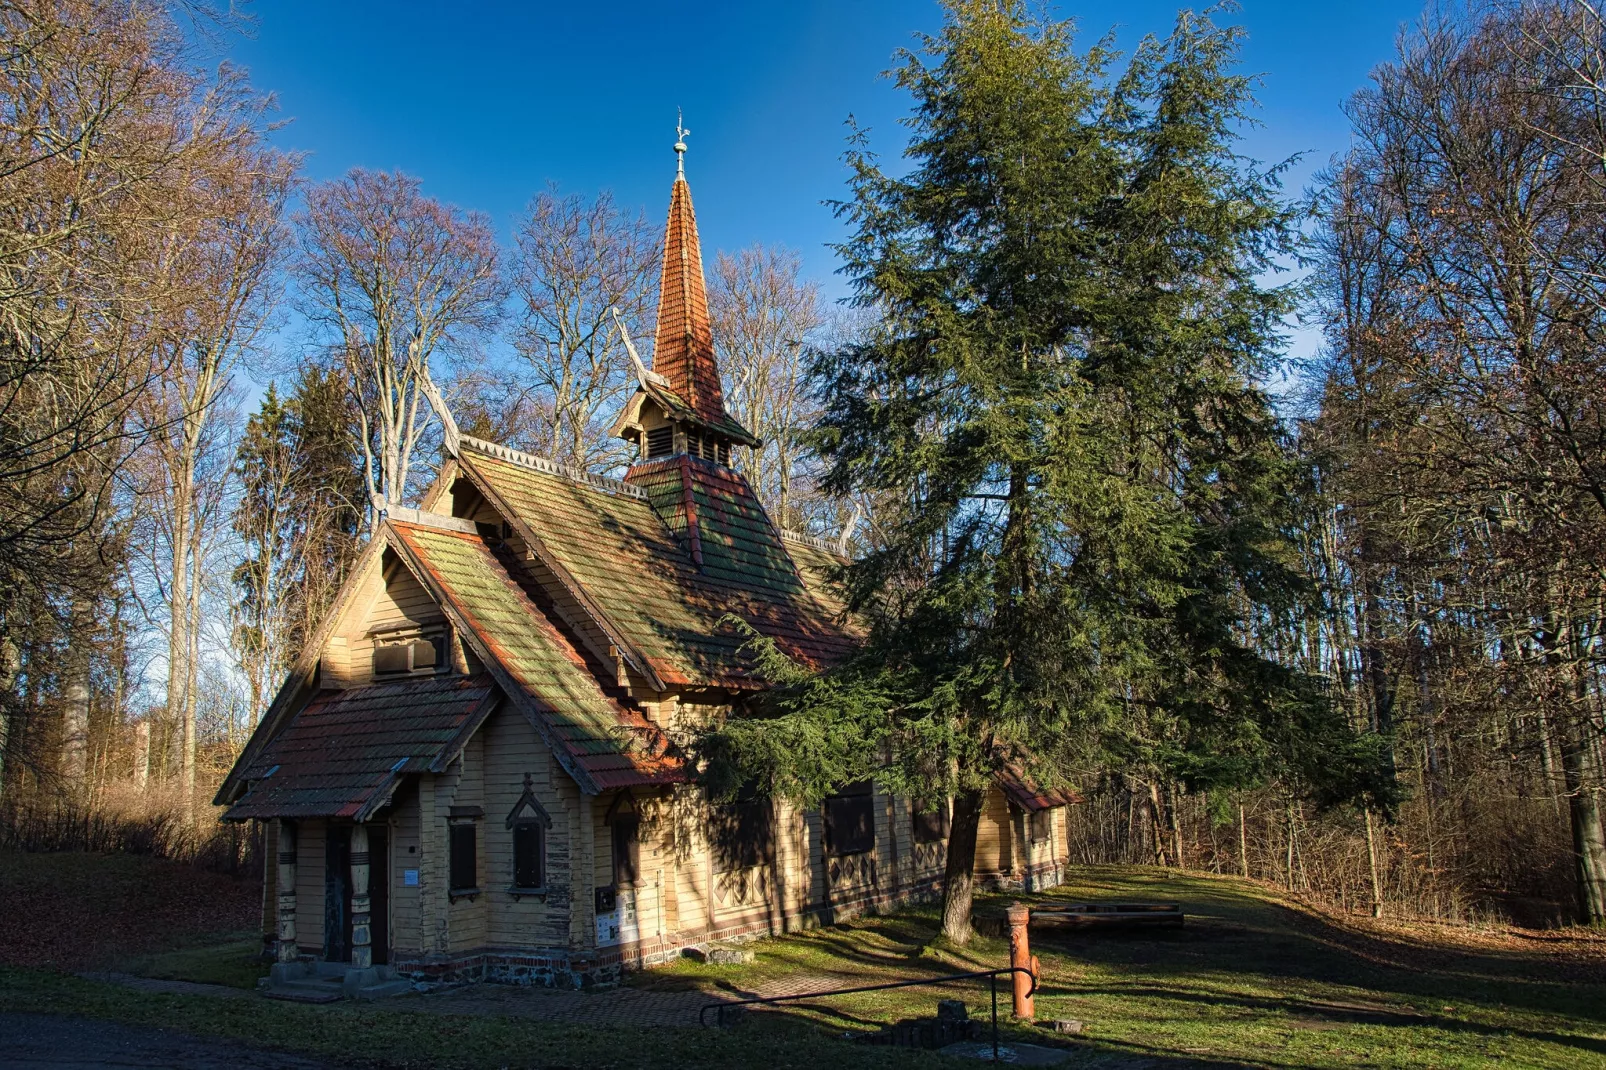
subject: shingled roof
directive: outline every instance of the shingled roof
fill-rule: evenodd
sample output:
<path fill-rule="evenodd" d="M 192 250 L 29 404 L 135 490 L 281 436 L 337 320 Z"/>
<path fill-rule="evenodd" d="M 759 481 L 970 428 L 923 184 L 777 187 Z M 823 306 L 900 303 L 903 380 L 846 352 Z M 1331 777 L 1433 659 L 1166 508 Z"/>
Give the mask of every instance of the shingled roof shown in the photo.
<path fill-rule="evenodd" d="M 800 663 L 822 667 L 845 655 L 854 639 L 802 580 L 779 537 L 740 476 L 710 463 L 681 455 L 633 468 L 630 483 L 611 490 L 520 461 L 515 452 L 468 442 L 459 457 L 463 472 L 516 524 L 542 561 L 598 614 L 623 645 L 668 686 L 764 687 L 750 660 L 737 652 L 743 638 L 719 622 L 728 612 L 744 618 Z M 654 470 L 678 474 L 689 469 L 694 510 L 699 510 L 699 569 L 681 511 L 679 539 L 674 501 L 654 509 Z"/>
<path fill-rule="evenodd" d="M 705 280 L 689 185 L 683 175 L 678 175 L 673 185 L 664 246 L 653 362 L 653 370 L 665 378 L 669 389 L 704 423 L 715 428 L 729 419 L 725 413 L 721 382 L 715 359 Z"/>
<path fill-rule="evenodd" d="M 365 821 L 387 802 L 403 775 L 437 770 L 457 752 L 494 708 L 501 695 L 489 676 L 409 679 L 318 695 L 258 752 L 244 772 L 247 791 L 225 814 L 223 819 L 337 817 Z"/>
<path fill-rule="evenodd" d="M 638 710 L 607 695 L 583 656 L 531 599 L 490 545 L 478 534 L 427 525 L 389 521 L 386 529 L 420 578 L 478 642 L 491 669 L 511 698 L 530 714 L 565 767 L 590 791 L 685 780 L 684 761 L 669 751 L 667 738 Z"/>
<path fill-rule="evenodd" d="M 1074 805 L 1083 802 L 1082 797 L 1073 790 L 1068 789 L 1048 791 L 1041 789 L 1019 769 L 1007 768 L 994 775 L 996 781 L 1007 798 L 1022 810 L 1033 813 L 1060 806 Z"/>

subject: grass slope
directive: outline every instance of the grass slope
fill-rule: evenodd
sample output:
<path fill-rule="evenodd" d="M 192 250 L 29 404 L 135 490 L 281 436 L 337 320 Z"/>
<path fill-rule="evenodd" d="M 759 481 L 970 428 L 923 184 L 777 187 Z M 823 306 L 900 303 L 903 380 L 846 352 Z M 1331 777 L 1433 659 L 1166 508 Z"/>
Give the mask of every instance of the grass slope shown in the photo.
<path fill-rule="evenodd" d="M 0 904 L 4 904 L 5 920 L 0 922 L 0 963 L 71 970 L 103 968 L 124 962 L 130 956 L 162 952 L 255 927 L 260 919 L 261 885 L 163 859 L 142 856 L 71 852 L 42 854 L 0 851 Z"/>
<path fill-rule="evenodd" d="M 1606 936 L 1395 926 L 1327 918 L 1278 901 L 1267 889 L 1246 882 L 1140 868 L 1078 870 L 1071 883 L 1037 899 L 1181 900 L 1190 917 L 1182 931 L 1034 932 L 1032 944 L 1044 967 L 1037 1017 L 1082 1019 L 1087 1033 L 1072 1043 L 1072 1066 L 1135 1067 L 1606 1067 Z M 443 1067 L 910 1067 L 948 1064 L 935 1055 L 846 1045 L 839 1035 L 905 1017 L 930 1015 L 941 996 L 958 996 L 985 1017 L 986 989 L 971 985 L 844 997 L 755 1016 L 737 1030 L 598 1028 L 493 1016 L 409 1011 L 407 999 L 379 1005 L 298 1006 L 259 1000 L 147 994 L 33 968 L 0 967 L 0 1011 L 41 1011 L 145 1023 L 370 1064 Z M 748 993 L 870 983 L 1002 965 L 1008 956 L 1003 940 L 981 937 L 964 949 L 945 948 L 936 937 L 936 913 L 925 909 L 762 941 L 752 965 L 711 968 L 687 963 L 631 976 L 634 986 Z M 240 966 L 248 939 L 197 946 L 190 931 L 174 953 L 123 959 L 154 975 L 248 984 L 251 978 Z M 1058 1042 L 1041 1030 L 1008 1025 L 1005 1039 Z M 0 892 L 16 882 L 0 870 Z"/>
<path fill-rule="evenodd" d="M 1606 1067 L 1606 935 L 1482 932 L 1444 927 L 1410 927 L 1334 920 L 1281 902 L 1262 887 L 1237 880 L 1177 874 L 1145 867 L 1076 870 L 1070 884 L 1025 899 L 1180 900 L 1190 916 L 1183 930 L 1110 932 L 1036 930 L 1031 947 L 1043 964 L 1037 1018 L 1077 1018 L 1087 1023 L 1078 1061 L 1154 1066 L 1313 1067 Z M 1005 940 L 979 938 L 962 951 L 941 948 L 935 912 L 924 911 L 805 933 L 765 943 L 754 965 L 725 968 L 723 984 L 747 991 L 783 977 L 819 975 L 894 980 L 949 966 L 956 970 L 983 968 L 1008 960 Z M 842 998 L 798 1014 L 842 1028 L 931 1012 L 936 992 L 916 990 Z M 635 984 L 684 984 L 708 969 L 679 966 L 641 975 Z M 973 987 L 967 998 L 973 1014 L 986 1009 L 985 991 Z"/>

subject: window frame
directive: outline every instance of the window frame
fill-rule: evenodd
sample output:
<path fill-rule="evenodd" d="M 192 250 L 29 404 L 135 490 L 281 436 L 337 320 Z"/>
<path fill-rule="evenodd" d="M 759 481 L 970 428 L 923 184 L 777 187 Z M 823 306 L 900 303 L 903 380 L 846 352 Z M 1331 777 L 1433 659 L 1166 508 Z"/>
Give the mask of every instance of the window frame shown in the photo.
<path fill-rule="evenodd" d="M 533 816 L 515 819 L 510 827 L 513 870 L 510 890 L 515 896 L 527 894 L 545 894 L 547 870 L 546 865 L 547 844 L 546 828 L 542 821 Z M 520 881 L 521 864 L 519 842 L 521 832 L 533 836 L 533 858 L 525 860 L 533 865 L 538 880 L 533 884 Z"/>
<path fill-rule="evenodd" d="M 951 801 L 945 798 L 934 808 L 923 810 L 916 806 L 911 806 L 911 841 L 917 845 L 921 844 L 944 843 L 951 835 Z M 931 831 L 935 825 L 935 832 Z"/>
<path fill-rule="evenodd" d="M 876 848 L 876 810 L 873 784 L 868 781 L 846 787 L 823 800 L 821 808 L 822 818 L 822 853 L 828 857 L 845 857 L 873 852 Z M 855 836 L 844 844 L 842 834 L 838 829 L 840 818 L 852 814 Z M 863 820 L 857 820 L 862 813 Z"/>
<path fill-rule="evenodd" d="M 380 630 L 369 635 L 372 648 L 370 663 L 370 675 L 375 680 L 389 680 L 450 674 L 454 672 L 452 655 L 453 639 L 449 626 L 443 622 L 416 627 L 396 627 Z M 379 665 L 382 650 L 399 650 L 403 652 L 401 667 L 382 670 Z M 433 663 L 426 666 L 417 665 L 415 656 L 419 647 L 427 643 L 433 650 Z"/>
<path fill-rule="evenodd" d="M 641 823 L 639 815 L 633 812 L 616 814 L 610 823 L 612 883 L 616 889 L 635 889 L 641 882 L 640 831 Z M 624 860 L 632 871 L 628 880 L 623 879 L 621 872 L 621 847 L 625 847 Z M 628 829 L 628 835 L 621 834 Z"/>
<path fill-rule="evenodd" d="M 771 798 L 744 792 L 736 801 L 718 806 L 711 816 L 710 852 L 716 865 L 724 867 L 717 872 L 734 872 L 773 864 L 776 859 L 774 806 Z M 725 838 L 720 840 L 721 831 Z"/>
<path fill-rule="evenodd" d="M 454 817 L 448 820 L 448 895 L 451 900 L 464 897 L 472 898 L 482 892 L 479 886 L 478 820 L 473 817 Z M 456 879 L 463 875 L 464 860 L 460 858 L 460 848 L 466 842 L 468 855 L 465 866 L 470 870 L 471 884 L 462 884 Z"/>
<path fill-rule="evenodd" d="M 547 856 L 549 836 L 554 824 L 552 819 L 537 797 L 532 774 L 527 771 L 523 777 L 523 792 L 510 810 L 504 822 L 504 830 L 514 834 L 511 853 L 513 866 L 508 892 L 515 901 L 526 895 L 544 897 L 548 891 L 546 879 L 549 875 L 547 868 Z M 534 887 L 521 886 L 518 881 L 518 867 L 516 830 L 527 825 L 536 828 L 537 863 L 542 884 Z"/>

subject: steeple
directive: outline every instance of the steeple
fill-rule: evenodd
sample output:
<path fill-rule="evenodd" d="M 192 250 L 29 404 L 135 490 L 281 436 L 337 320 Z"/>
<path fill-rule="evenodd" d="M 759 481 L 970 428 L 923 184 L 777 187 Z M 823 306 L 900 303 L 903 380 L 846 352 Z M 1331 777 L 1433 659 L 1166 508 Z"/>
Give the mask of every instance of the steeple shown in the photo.
<path fill-rule="evenodd" d="M 714 352 L 705 278 L 690 190 L 684 174 L 685 141 L 679 139 L 675 146 L 679 166 L 672 190 L 665 240 L 652 369 L 667 379 L 668 385 L 695 413 L 710 424 L 723 423 L 725 416 L 721 383 Z"/>
<path fill-rule="evenodd" d="M 726 411 L 714 347 L 707 292 L 692 201 L 684 170 L 687 131 L 677 123 L 677 165 L 665 234 L 655 341 L 651 370 L 644 366 L 624 335 L 636 367 L 639 389 L 623 409 L 613 432 L 637 446 L 642 461 L 675 455 L 689 455 L 729 467 L 733 445 L 758 447 L 762 444 Z"/>

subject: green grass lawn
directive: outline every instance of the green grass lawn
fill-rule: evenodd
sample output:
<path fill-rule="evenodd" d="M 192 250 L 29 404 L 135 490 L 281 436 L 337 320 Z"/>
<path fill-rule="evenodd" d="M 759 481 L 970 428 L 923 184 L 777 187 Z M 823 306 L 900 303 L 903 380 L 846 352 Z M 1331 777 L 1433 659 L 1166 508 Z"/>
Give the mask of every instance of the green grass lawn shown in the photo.
<path fill-rule="evenodd" d="M 1086 1033 L 1068 1041 L 1026 1025 L 1006 1024 L 1005 1039 L 1070 1044 L 1073 1067 L 1606 1067 L 1606 936 L 1504 933 L 1330 919 L 1279 903 L 1262 886 L 1138 867 L 1078 870 L 1071 884 L 1030 899 L 1180 900 L 1189 914 L 1185 928 L 1171 931 L 1034 931 L 1033 948 L 1044 968 L 1037 1017 L 1081 1019 Z M 373 1064 L 454 1067 L 912 1067 L 950 1064 L 930 1053 L 850 1046 L 839 1037 L 905 1017 L 929 1016 L 942 996 L 965 998 L 974 1016 L 986 1017 L 986 988 L 972 983 L 947 990 L 925 988 L 838 998 L 756 1015 L 733 1031 L 580 1027 L 520 1019 L 412 1011 L 405 1004 L 302 1006 L 259 1000 L 147 994 L 31 968 L 0 968 L 0 1011 L 46 1011 L 146 1023 Z M 755 963 L 714 968 L 687 962 L 631 976 L 629 984 L 739 993 L 829 983 L 871 983 L 1004 965 L 1005 941 L 980 936 L 964 950 L 942 946 L 933 909 L 860 920 L 756 943 Z M 147 974 L 249 986 L 254 980 L 249 939 L 239 937 L 146 957 L 139 966 Z"/>
<path fill-rule="evenodd" d="M 255 990 L 258 980 L 268 975 L 268 965 L 261 960 L 262 946 L 261 935 L 255 932 L 232 934 L 155 954 L 132 958 L 120 964 L 128 972 L 152 978 L 181 980 Z"/>
<path fill-rule="evenodd" d="M 1271 1067 L 1606 1067 L 1606 938 L 1482 934 L 1443 928 L 1343 923 L 1275 903 L 1262 888 L 1237 880 L 1175 874 L 1144 867 L 1077 870 L 1070 884 L 1026 899 L 1130 899 L 1181 901 L 1189 916 L 1182 930 L 1127 931 L 1037 930 L 1031 947 L 1043 964 L 1037 1018 L 1077 1018 L 1086 1024 L 1078 1058 L 1092 1062 Z M 632 983 L 647 985 L 686 983 L 717 973 L 716 985 L 743 992 L 787 976 L 837 975 L 892 980 L 940 971 L 988 968 L 1008 961 L 1005 940 L 979 937 L 963 951 L 940 946 L 934 909 L 802 933 L 761 944 L 754 964 L 713 969 L 685 964 L 640 975 Z M 938 993 L 917 989 L 843 997 L 789 1014 L 844 1029 L 931 1013 Z M 966 998 L 974 1015 L 986 1013 L 986 990 L 972 983 Z M 1013 1029 L 1012 1037 L 1026 1040 L 1032 1031 Z"/>

